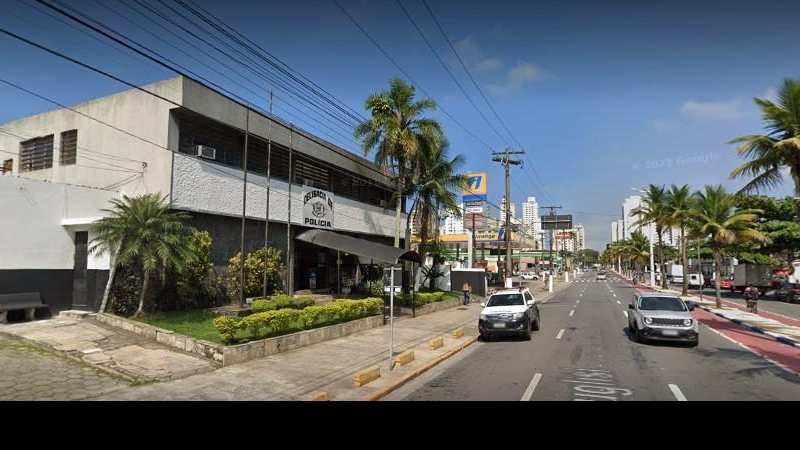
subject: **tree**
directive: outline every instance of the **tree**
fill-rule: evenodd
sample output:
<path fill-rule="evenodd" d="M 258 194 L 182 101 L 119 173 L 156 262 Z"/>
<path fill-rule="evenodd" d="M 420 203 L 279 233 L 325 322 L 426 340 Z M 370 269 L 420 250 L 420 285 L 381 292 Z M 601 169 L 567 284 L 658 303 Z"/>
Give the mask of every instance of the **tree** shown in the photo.
<path fill-rule="evenodd" d="M 413 170 L 411 195 L 415 197 L 414 206 L 411 210 L 416 212 L 416 216 L 420 224 L 420 239 L 419 254 L 425 259 L 425 247 L 431 232 L 431 226 L 439 222 L 441 209 L 460 217 L 456 194 L 452 191 L 464 187 L 466 182 L 465 175 L 457 173 L 458 169 L 463 165 L 464 159 L 461 154 L 449 159 L 446 142 L 439 143 L 423 142 L 420 147 L 421 151 L 419 162 Z"/>
<path fill-rule="evenodd" d="M 419 148 L 424 145 L 436 146 L 444 141 L 444 133 L 440 124 L 435 120 L 423 117 L 424 112 L 435 109 L 437 104 L 431 99 L 414 100 L 415 88 L 397 77 L 389 81 L 389 90 L 370 95 L 365 102 L 365 109 L 371 112 L 371 117 L 362 123 L 355 129 L 354 136 L 361 141 L 361 146 L 366 156 L 375 149 L 375 162 L 395 177 L 396 183 L 395 199 L 396 205 L 395 230 L 395 247 L 399 249 L 401 208 L 404 195 L 410 184 L 410 168 L 417 166 L 422 156 Z"/>
<path fill-rule="evenodd" d="M 639 231 L 634 231 L 631 235 L 629 239 L 620 241 L 620 250 L 621 254 L 633 263 L 637 270 L 641 270 L 646 265 L 650 255 L 649 249 L 650 245 L 650 241 L 644 234 Z"/>
<path fill-rule="evenodd" d="M 679 187 L 673 184 L 666 194 L 666 208 L 670 218 L 670 223 L 680 229 L 680 242 L 681 258 L 684 274 L 683 279 L 682 296 L 688 295 L 688 278 L 687 235 L 686 231 L 691 219 L 692 203 L 692 199 L 689 185 L 684 185 Z"/>
<path fill-rule="evenodd" d="M 580 256 L 579 257 L 585 265 L 590 266 L 598 263 L 600 259 L 600 255 L 598 251 L 591 249 L 584 249 L 579 252 Z"/>
<path fill-rule="evenodd" d="M 753 100 L 761 110 L 768 134 L 764 135 L 748 135 L 735 138 L 728 143 L 738 144 L 737 153 L 750 160 L 735 168 L 730 174 L 731 178 L 749 177 L 750 181 L 741 189 L 740 193 L 747 193 L 773 187 L 781 183 L 783 179 L 781 169 L 787 169 L 794 183 L 796 196 L 795 207 L 795 220 L 800 224 L 800 81 L 786 78 L 778 91 L 777 103 L 764 99 L 757 98 Z"/>
<path fill-rule="evenodd" d="M 93 229 L 95 237 L 90 248 L 91 253 L 101 255 L 107 252 L 116 251 L 115 266 L 132 264 L 142 271 L 143 277 L 142 288 L 136 315 L 142 315 L 152 273 L 162 273 L 171 267 L 181 272 L 184 265 L 193 261 L 194 256 L 190 234 L 191 229 L 184 224 L 190 217 L 188 213 L 171 210 L 171 204 L 157 194 L 148 194 L 138 197 L 130 197 L 123 195 L 122 199 L 111 199 L 112 208 L 101 210 L 107 215 L 97 222 Z"/>
<path fill-rule="evenodd" d="M 667 196 L 664 186 L 659 186 L 651 184 L 644 192 L 642 199 L 642 206 L 636 208 L 631 212 L 631 216 L 640 216 L 639 220 L 633 225 L 640 227 L 647 224 L 652 224 L 655 228 L 655 232 L 658 243 L 659 253 L 659 261 L 661 268 L 661 273 L 665 275 L 666 267 L 663 250 L 663 236 L 665 228 L 669 227 L 672 223 L 670 211 L 667 205 Z M 666 289 L 667 285 L 666 276 L 662 276 L 662 287 Z"/>
<path fill-rule="evenodd" d="M 721 277 L 721 261 L 723 248 L 730 245 L 748 242 L 769 242 L 768 238 L 755 228 L 761 210 L 752 209 L 736 210 L 735 205 L 735 197 L 728 194 L 722 186 L 717 186 L 706 186 L 704 191 L 695 193 L 693 216 L 696 224 L 696 229 L 695 233 L 699 236 L 709 236 L 713 250 L 716 280 L 715 286 L 717 307 L 721 307 L 721 296 L 719 284 Z"/>

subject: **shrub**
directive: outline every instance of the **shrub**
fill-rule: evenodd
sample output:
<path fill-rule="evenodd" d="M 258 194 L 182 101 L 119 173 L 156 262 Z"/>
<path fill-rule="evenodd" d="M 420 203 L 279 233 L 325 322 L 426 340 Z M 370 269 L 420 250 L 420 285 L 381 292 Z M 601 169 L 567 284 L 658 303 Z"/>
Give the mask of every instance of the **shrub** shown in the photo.
<path fill-rule="evenodd" d="M 262 295 L 264 271 L 267 271 L 267 295 L 281 291 L 281 281 L 280 277 L 284 270 L 281 251 L 271 247 L 264 247 L 252 253 L 248 254 L 245 260 L 245 297 L 253 297 Z M 241 283 L 241 252 L 229 260 L 228 275 L 228 295 L 232 302 L 238 302 Z"/>
<path fill-rule="evenodd" d="M 236 333 L 241 327 L 242 319 L 235 317 L 225 316 L 221 316 L 213 319 L 213 324 L 218 332 L 223 343 L 227 345 L 235 342 L 235 337 Z"/>
<path fill-rule="evenodd" d="M 194 257 L 176 276 L 177 294 L 181 301 L 182 309 L 195 309 L 214 305 L 214 299 L 208 281 L 213 272 L 213 265 L 210 254 L 212 240 L 210 234 L 206 231 L 194 231 L 190 239 L 190 247 Z"/>
<path fill-rule="evenodd" d="M 290 309 L 303 309 L 310 306 L 314 306 L 316 301 L 311 297 L 305 297 L 293 298 L 286 295 L 278 295 L 269 300 L 261 299 L 253 301 L 252 307 L 253 313 L 258 313 L 289 308 Z"/>

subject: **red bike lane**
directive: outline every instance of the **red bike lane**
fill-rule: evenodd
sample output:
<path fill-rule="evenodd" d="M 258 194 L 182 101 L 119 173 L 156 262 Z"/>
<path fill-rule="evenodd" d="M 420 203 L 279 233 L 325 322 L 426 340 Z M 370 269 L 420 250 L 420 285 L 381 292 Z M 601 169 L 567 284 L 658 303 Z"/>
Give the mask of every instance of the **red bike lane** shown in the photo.
<path fill-rule="evenodd" d="M 744 346 L 751 351 L 770 362 L 778 364 L 791 371 L 796 375 L 800 377 L 800 348 L 787 345 L 776 341 L 768 336 L 751 330 L 697 307 L 693 312 L 694 317 L 704 325 L 736 343 Z M 653 292 L 654 290 L 646 286 L 634 284 L 618 275 L 621 280 L 633 288 L 643 292 Z M 765 317 L 770 317 L 765 314 L 759 313 Z"/>

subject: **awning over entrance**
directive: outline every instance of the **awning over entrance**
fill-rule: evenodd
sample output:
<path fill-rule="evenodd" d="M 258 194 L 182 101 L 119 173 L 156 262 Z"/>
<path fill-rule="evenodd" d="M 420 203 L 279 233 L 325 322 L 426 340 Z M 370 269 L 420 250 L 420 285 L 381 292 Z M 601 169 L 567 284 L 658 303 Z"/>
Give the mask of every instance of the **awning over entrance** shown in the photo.
<path fill-rule="evenodd" d="M 369 241 L 325 230 L 311 230 L 298 235 L 296 239 L 316 245 L 360 256 L 371 258 L 377 262 L 392 264 L 397 264 L 398 261 L 403 260 L 421 263 L 421 259 L 419 254 L 413 251 L 407 251 L 403 249 L 398 249 L 387 245 Z"/>

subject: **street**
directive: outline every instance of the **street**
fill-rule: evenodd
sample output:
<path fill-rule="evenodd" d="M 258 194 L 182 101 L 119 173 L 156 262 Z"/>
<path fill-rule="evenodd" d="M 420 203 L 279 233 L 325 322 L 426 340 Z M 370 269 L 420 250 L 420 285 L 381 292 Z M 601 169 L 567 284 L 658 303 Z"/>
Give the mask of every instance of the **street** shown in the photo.
<path fill-rule="evenodd" d="M 711 331 L 707 326 L 701 325 L 699 346 L 695 348 L 673 343 L 636 343 L 627 334 L 627 304 L 635 291 L 615 278 L 607 281 L 595 281 L 593 273 L 587 273 L 548 302 L 540 305 L 543 325 L 530 342 L 513 338 L 489 342 L 480 342 L 389 396 L 386 400 L 565 400 L 569 401 L 690 400 L 800 400 L 800 377 L 790 373 Z"/>

